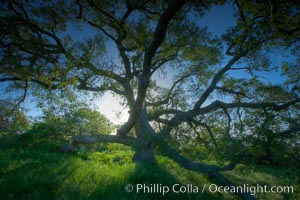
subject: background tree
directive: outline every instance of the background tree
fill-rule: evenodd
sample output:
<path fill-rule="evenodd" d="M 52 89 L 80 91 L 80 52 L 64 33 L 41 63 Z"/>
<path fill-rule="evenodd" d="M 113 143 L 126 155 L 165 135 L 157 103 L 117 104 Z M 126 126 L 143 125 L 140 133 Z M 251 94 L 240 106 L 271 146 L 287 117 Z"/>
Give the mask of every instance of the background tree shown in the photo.
<path fill-rule="evenodd" d="M 21 108 L 17 107 L 16 108 L 14 103 L 8 100 L 0 100 L 0 132 L 4 132 L 10 134 L 19 134 L 24 132 L 29 127 L 29 123 L 26 116 L 25 115 Z"/>
<path fill-rule="evenodd" d="M 61 112 L 61 110 L 59 114 L 53 114 L 53 112 L 47 112 L 44 116 L 39 118 L 39 120 L 33 121 L 32 124 L 24 134 L 20 135 L 19 140 L 23 142 L 28 143 L 35 146 L 39 145 L 47 148 L 52 146 L 51 151 L 55 148 L 62 152 L 69 153 L 74 152 L 74 147 L 71 143 L 70 139 L 75 135 L 87 136 L 91 136 L 96 134 L 100 132 L 106 134 L 111 134 L 115 130 L 115 126 L 104 116 L 97 111 L 93 110 L 88 107 L 80 105 L 80 107 L 72 108 L 72 107 L 65 113 Z M 96 144 L 90 147 L 93 149 L 102 149 L 106 148 L 106 144 Z M 80 147 L 81 150 L 85 149 L 84 147 Z"/>
<path fill-rule="evenodd" d="M 283 63 L 273 63 L 271 54 L 275 49 L 289 56 L 296 52 L 299 39 L 299 3 L 291 1 L 228 1 L 234 8 L 237 23 L 220 37 L 215 36 L 199 24 L 206 10 L 215 5 L 226 1 L 192 1 L 178 0 L 156 1 L 106 1 L 88 0 L 64 1 L 59 0 L 46 2 L 34 1 L 17 1 L 1 2 L 1 74 L 0 82 L 7 82 L 24 91 L 32 89 L 60 90 L 71 85 L 82 91 L 101 92 L 110 91 L 122 97 L 129 109 L 129 120 L 119 128 L 116 135 L 78 136 L 73 137 L 75 143 L 86 143 L 107 142 L 120 143 L 131 146 L 135 149 L 134 161 L 140 162 L 154 161 L 154 148 L 159 148 L 160 152 L 174 160 L 187 169 L 199 171 L 208 175 L 224 185 L 234 185 L 221 174 L 221 171 L 233 169 L 238 160 L 228 159 L 234 161 L 227 166 L 208 165 L 203 162 L 194 162 L 178 152 L 178 138 L 184 138 L 187 134 L 199 129 L 201 134 L 207 132 L 216 149 L 220 140 L 228 141 L 230 148 L 241 148 L 242 142 L 237 135 L 255 135 L 260 131 L 251 132 L 251 122 L 247 121 L 248 115 L 258 115 L 270 123 L 268 116 L 288 109 L 292 112 L 291 116 L 296 116 L 298 112 L 297 106 L 300 101 L 297 86 L 285 85 L 274 85 L 269 82 L 260 85 L 255 82 L 262 82 L 258 76 L 260 72 L 268 72 L 283 68 L 291 84 L 298 83 L 292 71 L 299 69 L 295 67 L 291 68 L 287 66 L 297 66 L 296 59 Z M 91 31 L 85 39 L 76 41 L 70 36 L 70 30 L 84 27 Z M 280 86 L 277 96 L 261 97 L 257 89 L 263 90 Z M 160 85 L 156 75 L 161 73 L 174 82 L 169 85 Z M 287 126 L 280 125 L 271 132 L 296 131 L 290 122 Z M 111 47 L 118 53 L 118 59 L 110 60 Z M 236 134 L 232 125 L 240 126 L 240 131 Z M 245 199 L 254 198 L 246 194 L 238 194 Z M 129 133 L 134 129 L 135 137 Z M 276 98 L 280 95 L 290 98 Z M 247 75 L 237 75 L 237 71 Z M 263 125 L 263 129 L 270 129 Z"/>

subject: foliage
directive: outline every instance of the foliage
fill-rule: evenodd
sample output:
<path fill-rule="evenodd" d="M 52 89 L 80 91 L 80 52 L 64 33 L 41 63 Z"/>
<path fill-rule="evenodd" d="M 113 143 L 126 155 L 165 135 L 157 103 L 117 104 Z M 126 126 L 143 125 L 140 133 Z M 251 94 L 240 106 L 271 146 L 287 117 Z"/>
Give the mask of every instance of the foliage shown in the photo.
<path fill-rule="evenodd" d="M 23 133 L 29 127 L 29 123 L 24 113 L 19 108 L 14 106 L 13 102 L 11 102 L 7 100 L 0 100 L 0 132 L 5 132 L 11 134 Z"/>
<path fill-rule="evenodd" d="M 27 132 L 22 136 L 23 138 L 30 137 L 50 137 L 55 138 L 62 141 L 68 141 L 70 136 L 75 135 L 93 135 L 101 133 L 106 134 L 110 134 L 115 129 L 113 124 L 104 116 L 97 111 L 91 109 L 86 107 L 77 108 L 77 110 L 73 110 L 68 113 L 64 115 L 55 115 L 47 114 L 42 120 L 35 122 Z"/>

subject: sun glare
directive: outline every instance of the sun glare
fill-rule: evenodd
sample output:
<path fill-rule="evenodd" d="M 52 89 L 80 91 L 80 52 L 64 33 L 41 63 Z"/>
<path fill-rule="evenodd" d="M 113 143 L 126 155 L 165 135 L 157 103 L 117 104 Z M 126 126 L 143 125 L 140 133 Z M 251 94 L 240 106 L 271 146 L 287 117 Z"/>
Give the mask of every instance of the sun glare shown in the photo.
<path fill-rule="evenodd" d="M 128 111 L 129 109 L 126 107 L 120 104 L 120 100 L 118 97 L 114 96 L 110 93 L 106 93 L 102 98 L 99 105 L 99 111 L 104 115 L 112 122 L 117 125 L 124 124 L 122 123 L 126 122 L 129 116 Z"/>

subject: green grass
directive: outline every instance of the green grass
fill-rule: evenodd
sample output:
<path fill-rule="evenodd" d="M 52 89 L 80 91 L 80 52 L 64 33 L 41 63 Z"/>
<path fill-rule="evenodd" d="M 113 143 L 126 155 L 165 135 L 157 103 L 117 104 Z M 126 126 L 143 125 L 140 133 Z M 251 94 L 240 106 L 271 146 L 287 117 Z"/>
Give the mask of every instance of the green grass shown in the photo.
<path fill-rule="evenodd" d="M 207 189 L 202 195 L 201 191 L 203 185 L 213 183 L 206 175 L 184 169 L 174 162 L 164 157 L 157 157 L 157 162 L 149 164 L 135 164 L 131 162 L 133 153 L 129 148 L 125 148 L 119 145 L 109 145 L 100 152 L 93 152 L 86 149 L 73 154 L 64 154 L 57 151 L 54 144 L 45 139 L 39 139 L 22 141 L 8 136 L 2 136 L 0 148 L 0 199 L 98 199 L 126 199 L 221 199 L 238 199 L 235 195 L 210 193 Z M 244 183 L 255 184 L 260 183 L 270 185 L 294 185 L 299 192 L 299 171 L 295 171 L 267 166 L 244 166 L 240 165 L 234 171 L 225 173 L 225 175 L 240 184 Z M 199 187 L 199 193 L 186 193 L 178 194 L 170 192 L 164 196 L 161 194 L 148 194 L 132 192 L 128 194 L 125 190 L 126 184 L 145 184 L 149 186 L 152 184 L 159 184 L 170 187 L 176 183 L 183 185 L 192 184 Z M 292 194 L 279 194 L 273 195 L 259 194 L 260 199 L 297 199 L 297 193 Z M 114 161 L 118 158 L 117 162 Z"/>

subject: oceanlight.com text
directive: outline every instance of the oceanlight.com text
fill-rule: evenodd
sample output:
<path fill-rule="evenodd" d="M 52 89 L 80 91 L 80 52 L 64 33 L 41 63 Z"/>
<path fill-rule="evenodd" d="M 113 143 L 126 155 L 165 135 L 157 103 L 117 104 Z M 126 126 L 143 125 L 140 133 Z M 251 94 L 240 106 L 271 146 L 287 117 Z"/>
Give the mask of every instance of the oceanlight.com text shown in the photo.
<path fill-rule="evenodd" d="M 293 186 L 272 186 L 270 187 L 266 185 L 259 185 L 261 184 L 254 185 L 244 184 L 240 186 L 219 186 L 215 184 L 211 184 L 207 186 L 210 193 L 248 193 L 252 195 L 254 195 L 258 193 L 292 193 L 295 191 L 294 190 Z"/>

